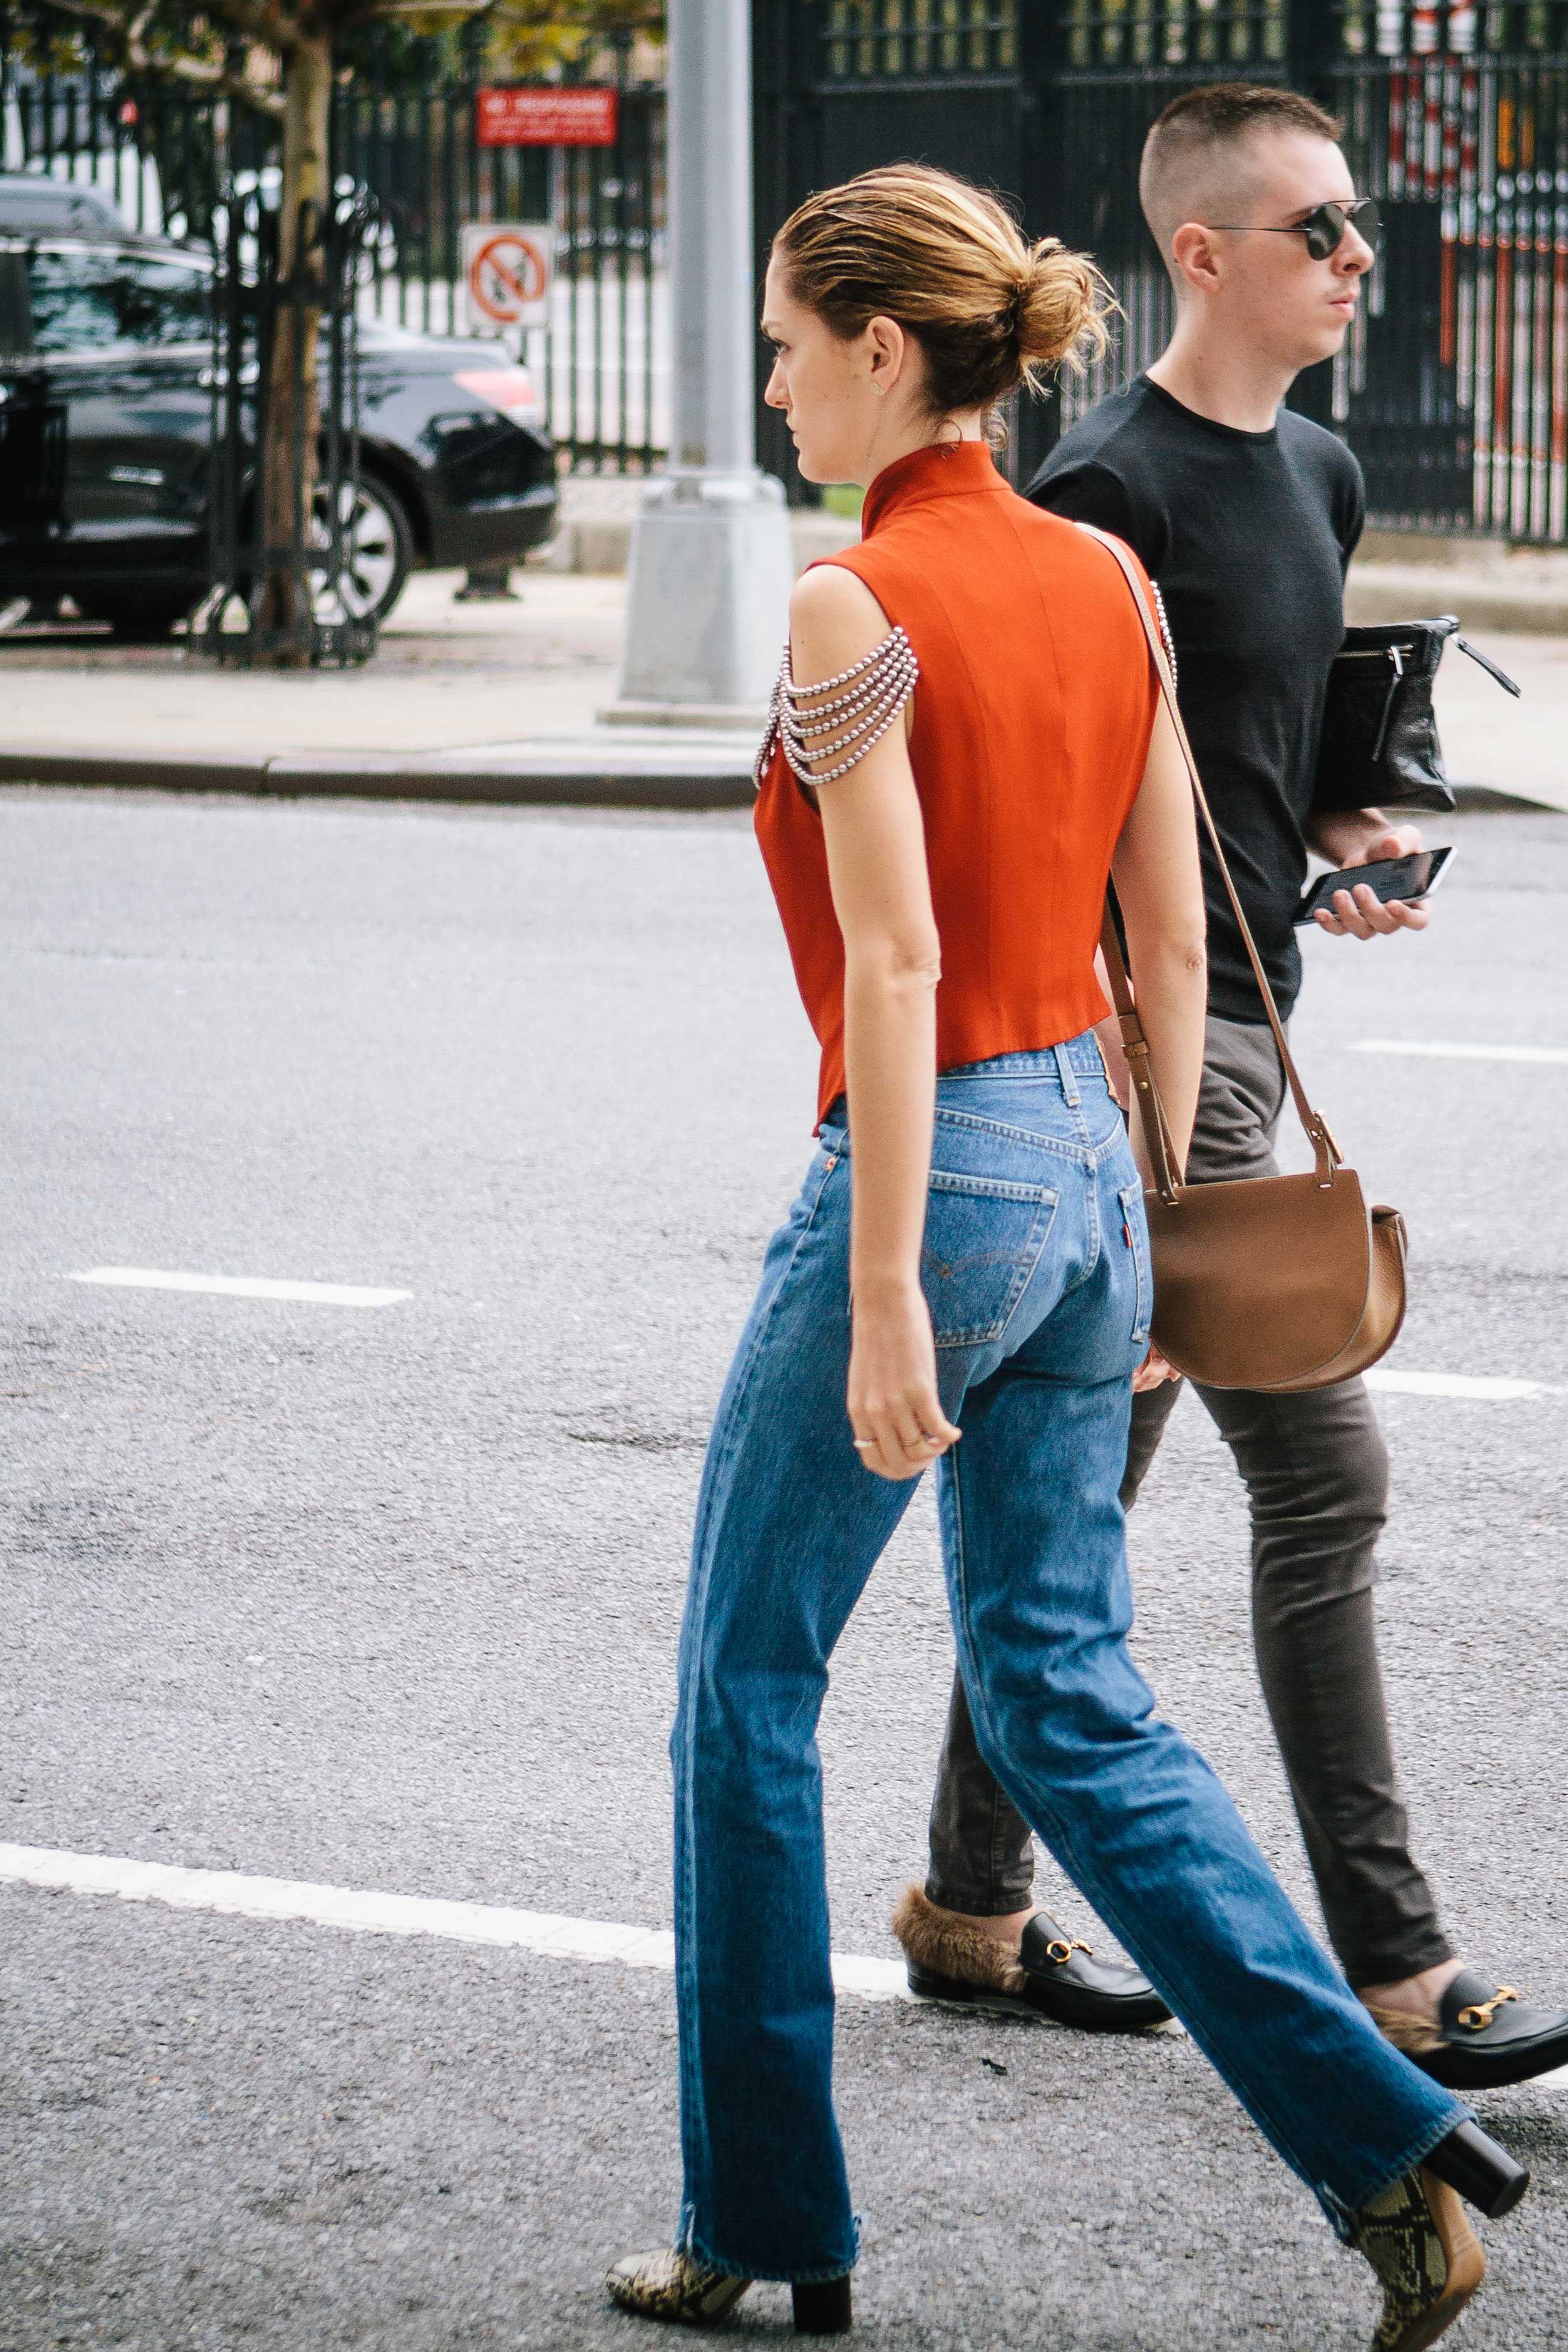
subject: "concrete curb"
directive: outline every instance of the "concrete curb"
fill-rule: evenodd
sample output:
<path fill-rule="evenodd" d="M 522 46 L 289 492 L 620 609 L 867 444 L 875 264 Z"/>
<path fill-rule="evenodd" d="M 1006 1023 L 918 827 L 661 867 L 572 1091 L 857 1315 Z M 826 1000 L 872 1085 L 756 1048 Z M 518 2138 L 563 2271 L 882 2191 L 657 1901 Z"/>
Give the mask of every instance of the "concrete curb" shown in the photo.
<path fill-rule="evenodd" d="M 279 798 L 342 797 L 443 803 L 689 810 L 748 809 L 755 799 L 749 761 L 674 752 L 662 769 L 637 758 L 616 759 L 608 746 L 603 761 L 589 764 L 579 756 L 561 762 L 466 764 L 447 755 L 426 765 L 405 755 L 345 754 L 306 757 L 169 759 L 80 752 L 0 752 L 0 782 Z"/>
<path fill-rule="evenodd" d="M 688 811 L 750 809 L 755 798 L 749 760 L 719 747 L 627 746 L 625 758 L 606 745 L 602 761 L 584 756 L 586 747 L 564 742 L 559 756 L 543 752 L 527 760 L 463 760 L 460 755 L 433 755 L 426 761 L 394 754 L 281 755 L 259 760 L 207 757 L 179 760 L 81 752 L 0 752 L 0 782 L 286 799 L 329 797 L 458 804 Z M 1462 782 L 1453 786 L 1460 813 L 1567 814 L 1553 803 Z"/>

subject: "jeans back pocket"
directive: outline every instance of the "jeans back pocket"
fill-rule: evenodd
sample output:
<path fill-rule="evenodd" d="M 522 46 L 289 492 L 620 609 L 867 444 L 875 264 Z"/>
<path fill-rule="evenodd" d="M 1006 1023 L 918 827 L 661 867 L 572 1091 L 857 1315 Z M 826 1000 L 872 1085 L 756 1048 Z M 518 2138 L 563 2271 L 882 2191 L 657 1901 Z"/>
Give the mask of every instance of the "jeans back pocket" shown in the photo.
<path fill-rule="evenodd" d="M 1058 1193 L 1048 1186 L 937 1169 L 931 1175 L 921 1275 L 938 1347 L 979 1346 L 1000 1339 L 1041 1257 L 1058 1204 Z"/>

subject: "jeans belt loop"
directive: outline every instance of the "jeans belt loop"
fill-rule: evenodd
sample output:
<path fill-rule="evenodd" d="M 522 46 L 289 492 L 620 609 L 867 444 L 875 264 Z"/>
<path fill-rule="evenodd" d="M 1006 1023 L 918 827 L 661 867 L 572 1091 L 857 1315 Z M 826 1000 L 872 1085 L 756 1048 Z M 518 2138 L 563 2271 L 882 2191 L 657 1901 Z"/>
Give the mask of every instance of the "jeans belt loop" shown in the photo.
<path fill-rule="evenodd" d="M 1065 1103 L 1070 1108 L 1079 1108 L 1079 1097 L 1076 1075 L 1071 1066 L 1068 1046 L 1064 1044 L 1058 1044 L 1053 1048 L 1063 1089 Z"/>

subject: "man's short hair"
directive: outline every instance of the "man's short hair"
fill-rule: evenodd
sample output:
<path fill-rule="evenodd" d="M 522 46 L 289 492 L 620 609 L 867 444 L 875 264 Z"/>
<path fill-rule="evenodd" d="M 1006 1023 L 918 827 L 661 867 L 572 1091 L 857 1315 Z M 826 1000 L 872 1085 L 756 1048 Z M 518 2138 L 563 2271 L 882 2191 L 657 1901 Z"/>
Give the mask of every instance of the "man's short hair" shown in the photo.
<path fill-rule="evenodd" d="M 1247 202 L 1251 142 L 1258 133 L 1300 131 L 1337 144 L 1342 136 L 1342 124 L 1309 98 L 1287 89 L 1217 82 L 1184 92 L 1167 106 L 1149 131 L 1142 152 L 1138 185 L 1144 215 L 1168 266 L 1172 264 L 1171 241 L 1177 228 L 1189 220 L 1216 222 L 1221 213 Z"/>

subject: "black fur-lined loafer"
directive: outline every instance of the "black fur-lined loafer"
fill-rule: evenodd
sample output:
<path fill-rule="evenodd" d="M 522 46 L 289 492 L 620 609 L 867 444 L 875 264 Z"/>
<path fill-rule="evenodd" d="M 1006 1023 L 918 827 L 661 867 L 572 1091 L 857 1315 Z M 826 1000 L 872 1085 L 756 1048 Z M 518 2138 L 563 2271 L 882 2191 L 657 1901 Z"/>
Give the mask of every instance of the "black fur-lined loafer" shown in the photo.
<path fill-rule="evenodd" d="M 931 1904 L 918 1885 L 905 1889 L 892 1917 L 892 1931 L 905 1951 L 910 1989 L 918 1998 L 1007 2011 L 1047 2015 L 1058 2022 L 1094 2031 L 1128 2032 L 1146 2030 L 1167 2022 L 1172 2013 L 1142 1972 L 1124 1963 L 1099 1960 L 1086 1944 L 1068 1937 L 1047 1913 L 1029 1920 L 1016 1950 L 975 1927 L 962 1916 Z"/>
<path fill-rule="evenodd" d="M 1474 1969 L 1463 1969 L 1441 1995 L 1436 2023 L 1371 2002 L 1369 2010 L 1385 2036 L 1426 2074 L 1446 2086 L 1462 2091 L 1492 2089 L 1524 2082 L 1568 2063 L 1568 2013 L 1527 2007 L 1510 1986 L 1497 1986 Z"/>
<path fill-rule="evenodd" d="M 1100 2031 L 1139 2031 L 1169 2022 L 1172 2012 L 1144 1975 L 1131 1965 L 1098 1959 L 1086 1943 L 1066 1937 L 1048 1915 L 1039 1914 L 1027 1924 L 1023 1932 L 1019 1954 L 1031 2003 L 1065 2023 Z"/>

